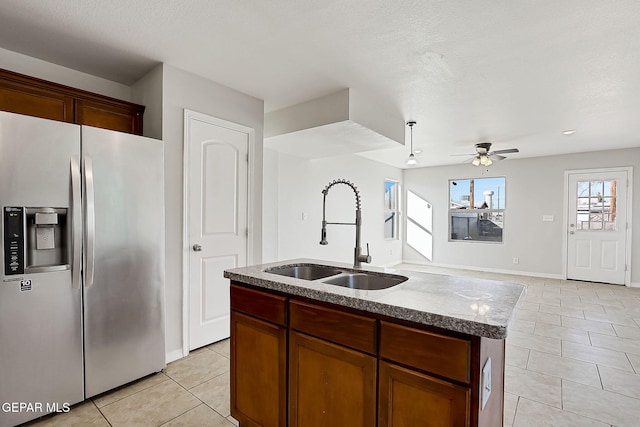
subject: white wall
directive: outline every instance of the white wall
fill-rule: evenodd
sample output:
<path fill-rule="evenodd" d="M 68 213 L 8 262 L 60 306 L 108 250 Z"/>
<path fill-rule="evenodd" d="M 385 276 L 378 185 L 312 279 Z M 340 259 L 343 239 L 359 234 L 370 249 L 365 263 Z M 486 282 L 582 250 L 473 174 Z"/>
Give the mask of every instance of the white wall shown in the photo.
<path fill-rule="evenodd" d="M 262 257 L 262 164 L 264 107 L 262 101 L 179 69 L 165 64 L 163 68 L 163 107 L 162 132 L 165 145 L 166 261 L 166 349 L 169 361 L 182 356 L 182 271 L 183 243 L 182 239 L 183 209 L 183 113 L 185 108 L 250 127 L 255 129 L 254 187 L 255 191 L 251 202 L 254 207 L 253 261 L 260 264 Z"/>
<path fill-rule="evenodd" d="M 522 274 L 532 273 L 552 277 L 559 277 L 563 271 L 563 237 L 564 171 L 569 170 L 627 166 L 634 166 L 633 195 L 633 219 L 640 219 L 640 148 L 523 159 L 510 159 L 494 163 L 490 168 L 477 168 L 469 164 L 406 170 L 404 176 L 405 190 L 411 190 L 434 205 L 433 225 L 434 236 L 433 264 L 482 269 L 510 271 Z M 448 242 L 448 179 L 480 178 L 492 176 L 506 176 L 506 206 L 504 226 L 504 244 L 470 242 Z M 403 247 L 403 257 L 405 262 L 429 264 L 429 262 L 406 243 Z M 632 247 L 640 251 L 640 222 L 629 219 L 633 224 Z M 640 257 L 636 255 L 632 262 L 632 282 L 640 283 Z M 554 215 L 554 222 L 542 222 L 542 215 Z M 519 264 L 512 264 L 513 257 L 519 257 Z"/>
<path fill-rule="evenodd" d="M 384 178 L 402 181 L 402 170 L 354 155 L 311 160 L 299 158 L 284 154 L 277 154 L 277 162 L 273 159 L 265 166 L 278 168 L 277 181 L 265 181 L 265 210 L 277 209 L 277 233 L 265 229 L 265 235 L 272 239 L 277 235 L 277 253 L 264 254 L 267 260 L 283 260 L 302 257 L 341 262 L 352 264 L 355 244 L 355 226 L 329 225 L 327 229 L 328 246 L 319 245 L 321 231 L 323 188 L 337 178 L 347 179 L 356 185 L 361 194 L 362 206 L 362 227 L 361 240 L 364 253 L 368 242 L 373 265 L 382 266 L 393 265 L 401 262 L 401 240 L 384 240 L 383 228 L 384 220 Z M 340 184 L 331 188 L 327 197 L 326 213 L 328 222 L 355 222 L 355 194 L 348 186 Z M 273 173 L 265 170 L 265 178 Z"/>
<path fill-rule="evenodd" d="M 131 88 L 128 86 L 81 72 L 55 64 L 31 57 L 5 49 L 0 48 L 0 68 L 76 88 L 96 93 L 127 101 L 131 101 Z"/>
<path fill-rule="evenodd" d="M 279 237 L 278 232 L 278 216 L 279 194 L 279 153 L 265 147 L 264 151 L 263 166 L 263 204 L 262 208 L 263 214 L 263 248 L 262 259 L 263 263 L 278 261 L 278 241 Z"/>
<path fill-rule="evenodd" d="M 132 97 L 132 101 L 145 106 L 143 129 L 143 135 L 151 138 L 162 139 L 163 92 L 163 71 L 164 65 L 160 64 L 137 82 L 131 87 Z"/>

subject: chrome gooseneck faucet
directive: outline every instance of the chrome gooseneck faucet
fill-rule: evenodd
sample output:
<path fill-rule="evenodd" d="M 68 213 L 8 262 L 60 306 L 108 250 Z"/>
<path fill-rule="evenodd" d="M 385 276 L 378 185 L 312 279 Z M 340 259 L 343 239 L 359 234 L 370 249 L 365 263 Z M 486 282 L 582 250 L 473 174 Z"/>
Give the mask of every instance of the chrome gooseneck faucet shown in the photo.
<path fill-rule="evenodd" d="M 361 262 L 370 263 L 372 258 L 369 254 L 369 246 L 367 243 L 367 254 L 365 255 L 361 254 L 360 240 L 361 232 L 361 225 L 362 221 L 361 216 L 361 204 L 360 195 L 355 184 L 343 179 L 339 179 L 331 182 L 322 190 L 323 196 L 323 213 L 320 245 L 326 245 L 329 243 L 326 239 L 326 225 L 355 225 L 356 229 L 356 237 L 354 253 L 354 268 L 361 268 Z M 349 186 L 354 191 L 356 198 L 356 217 L 354 223 L 327 222 L 325 213 L 326 207 L 326 198 L 330 188 L 337 184 L 344 184 Z"/>

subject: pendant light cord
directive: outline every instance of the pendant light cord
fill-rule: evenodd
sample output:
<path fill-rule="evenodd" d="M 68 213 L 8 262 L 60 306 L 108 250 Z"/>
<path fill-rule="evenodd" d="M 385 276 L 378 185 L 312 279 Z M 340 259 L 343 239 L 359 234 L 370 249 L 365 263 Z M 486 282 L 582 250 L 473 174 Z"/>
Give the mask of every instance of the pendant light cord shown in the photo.
<path fill-rule="evenodd" d="M 413 150 L 413 126 L 417 123 L 414 121 L 410 121 L 406 123 L 410 128 L 410 155 L 408 161 L 407 159 L 407 163 L 409 166 L 413 166 L 417 164 L 417 160 L 415 157 Z"/>

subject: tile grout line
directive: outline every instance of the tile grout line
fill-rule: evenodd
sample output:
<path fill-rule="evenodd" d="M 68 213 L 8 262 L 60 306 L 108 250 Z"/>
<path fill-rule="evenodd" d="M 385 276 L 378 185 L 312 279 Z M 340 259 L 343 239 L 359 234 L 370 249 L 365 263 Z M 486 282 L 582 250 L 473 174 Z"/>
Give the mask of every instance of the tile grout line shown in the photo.
<path fill-rule="evenodd" d="M 106 415 L 102 412 L 101 408 L 99 408 L 93 400 L 94 399 L 90 399 L 91 402 L 100 414 L 110 427 L 113 427 L 112 423 L 107 419 Z"/>
<path fill-rule="evenodd" d="M 177 381 L 171 377 L 168 377 L 180 387 L 186 391 L 192 396 L 197 399 L 201 403 L 208 407 L 221 417 L 227 420 L 227 417 L 222 414 L 202 400 L 188 389 Z M 217 375 L 191 387 L 192 389 L 201 385 L 220 376 L 224 375 L 230 371 L 226 371 Z M 213 350 L 210 350 L 220 355 L 228 359 L 227 357 Z M 188 412 L 196 408 L 191 408 Z"/>
<path fill-rule="evenodd" d="M 162 370 L 160 372 L 153 374 L 147 376 L 133 382 L 135 384 L 143 381 L 149 377 L 153 375 L 157 375 L 161 372 L 166 378 L 166 379 L 156 384 L 150 385 L 135 392 L 129 395 L 124 396 L 102 406 L 103 407 L 109 406 L 122 400 L 135 395 L 141 392 L 149 389 L 166 381 L 171 378 Z M 117 391 L 125 389 L 131 386 L 133 384 L 129 383 L 124 385 L 108 391 L 102 394 L 106 395 Z M 96 407 L 96 408 L 101 409 L 95 401 L 95 397 L 87 399 L 92 401 Z"/>
<path fill-rule="evenodd" d="M 602 376 L 600 371 L 600 367 L 597 363 L 596 366 L 596 367 L 600 381 L 600 383 L 603 391 L 604 389 L 605 391 L 604 386 L 602 379 Z"/>
<path fill-rule="evenodd" d="M 189 412 L 199 407 L 203 404 L 205 404 L 201 401 L 200 400 L 200 404 L 196 405 L 195 407 L 191 408 L 176 416 L 158 425 L 157 427 L 159 427 L 163 426 L 179 417 L 184 415 Z"/>
<path fill-rule="evenodd" d="M 511 421 L 511 425 L 513 426 L 515 425 L 515 421 L 517 416 L 518 408 L 520 402 L 521 396 L 518 395 L 517 397 L 516 408 L 514 412 L 513 417 Z"/>
<path fill-rule="evenodd" d="M 638 374 L 638 372 L 635 367 L 631 361 L 627 352 L 624 352 L 625 355 L 628 361 L 631 366 L 632 369 L 635 374 Z"/>
<path fill-rule="evenodd" d="M 170 377 L 169 377 L 171 380 L 201 403 L 196 406 L 177 416 L 181 416 L 192 410 L 193 410 L 201 405 L 204 405 L 210 408 L 220 415 L 222 414 L 220 414 L 208 405 L 197 396 L 193 394 L 190 390 L 185 387 L 176 380 Z M 174 417 L 173 419 L 169 420 L 162 424 L 162 425 L 167 423 L 176 418 L 178 417 Z M 196 387 L 201 384 L 193 386 Z M 202 384 L 205 382 L 201 383 Z"/>

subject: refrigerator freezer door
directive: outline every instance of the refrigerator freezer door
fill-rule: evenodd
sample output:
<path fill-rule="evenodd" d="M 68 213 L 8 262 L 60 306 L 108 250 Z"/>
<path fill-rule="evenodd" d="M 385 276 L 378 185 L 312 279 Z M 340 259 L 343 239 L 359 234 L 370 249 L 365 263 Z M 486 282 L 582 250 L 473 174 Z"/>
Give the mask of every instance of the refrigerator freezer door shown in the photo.
<path fill-rule="evenodd" d="M 165 368 L 164 331 L 164 220 L 163 143 L 157 140 L 95 128 L 82 127 L 82 152 L 86 168 L 88 158 L 92 166 L 95 219 L 95 230 L 87 230 L 94 238 L 94 253 L 85 255 L 95 259 L 92 284 L 84 287 L 85 353 L 85 397 L 90 397 Z"/>
<path fill-rule="evenodd" d="M 71 269 L 62 267 L 60 271 L 10 275 L 2 269 L 0 285 L 0 402 L 32 404 L 33 411 L 15 411 L 13 406 L 0 411 L 0 426 L 15 425 L 46 414 L 64 409 L 64 404 L 73 404 L 83 400 L 82 306 L 81 289 L 72 288 Z M 0 112 L 0 207 L 23 207 L 71 209 L 71 157 L 80 155 L 80 127 L 73 125 L 9 113 Z M 70 242 L 72 218 L 72 214 L 65 217 L 66 242 Z M 71 259 L 71 244 L 67 244 L 63 251 L 67 260 Z M 0 245 L 0 250 L 4 259 L 4 245 Z"/>

